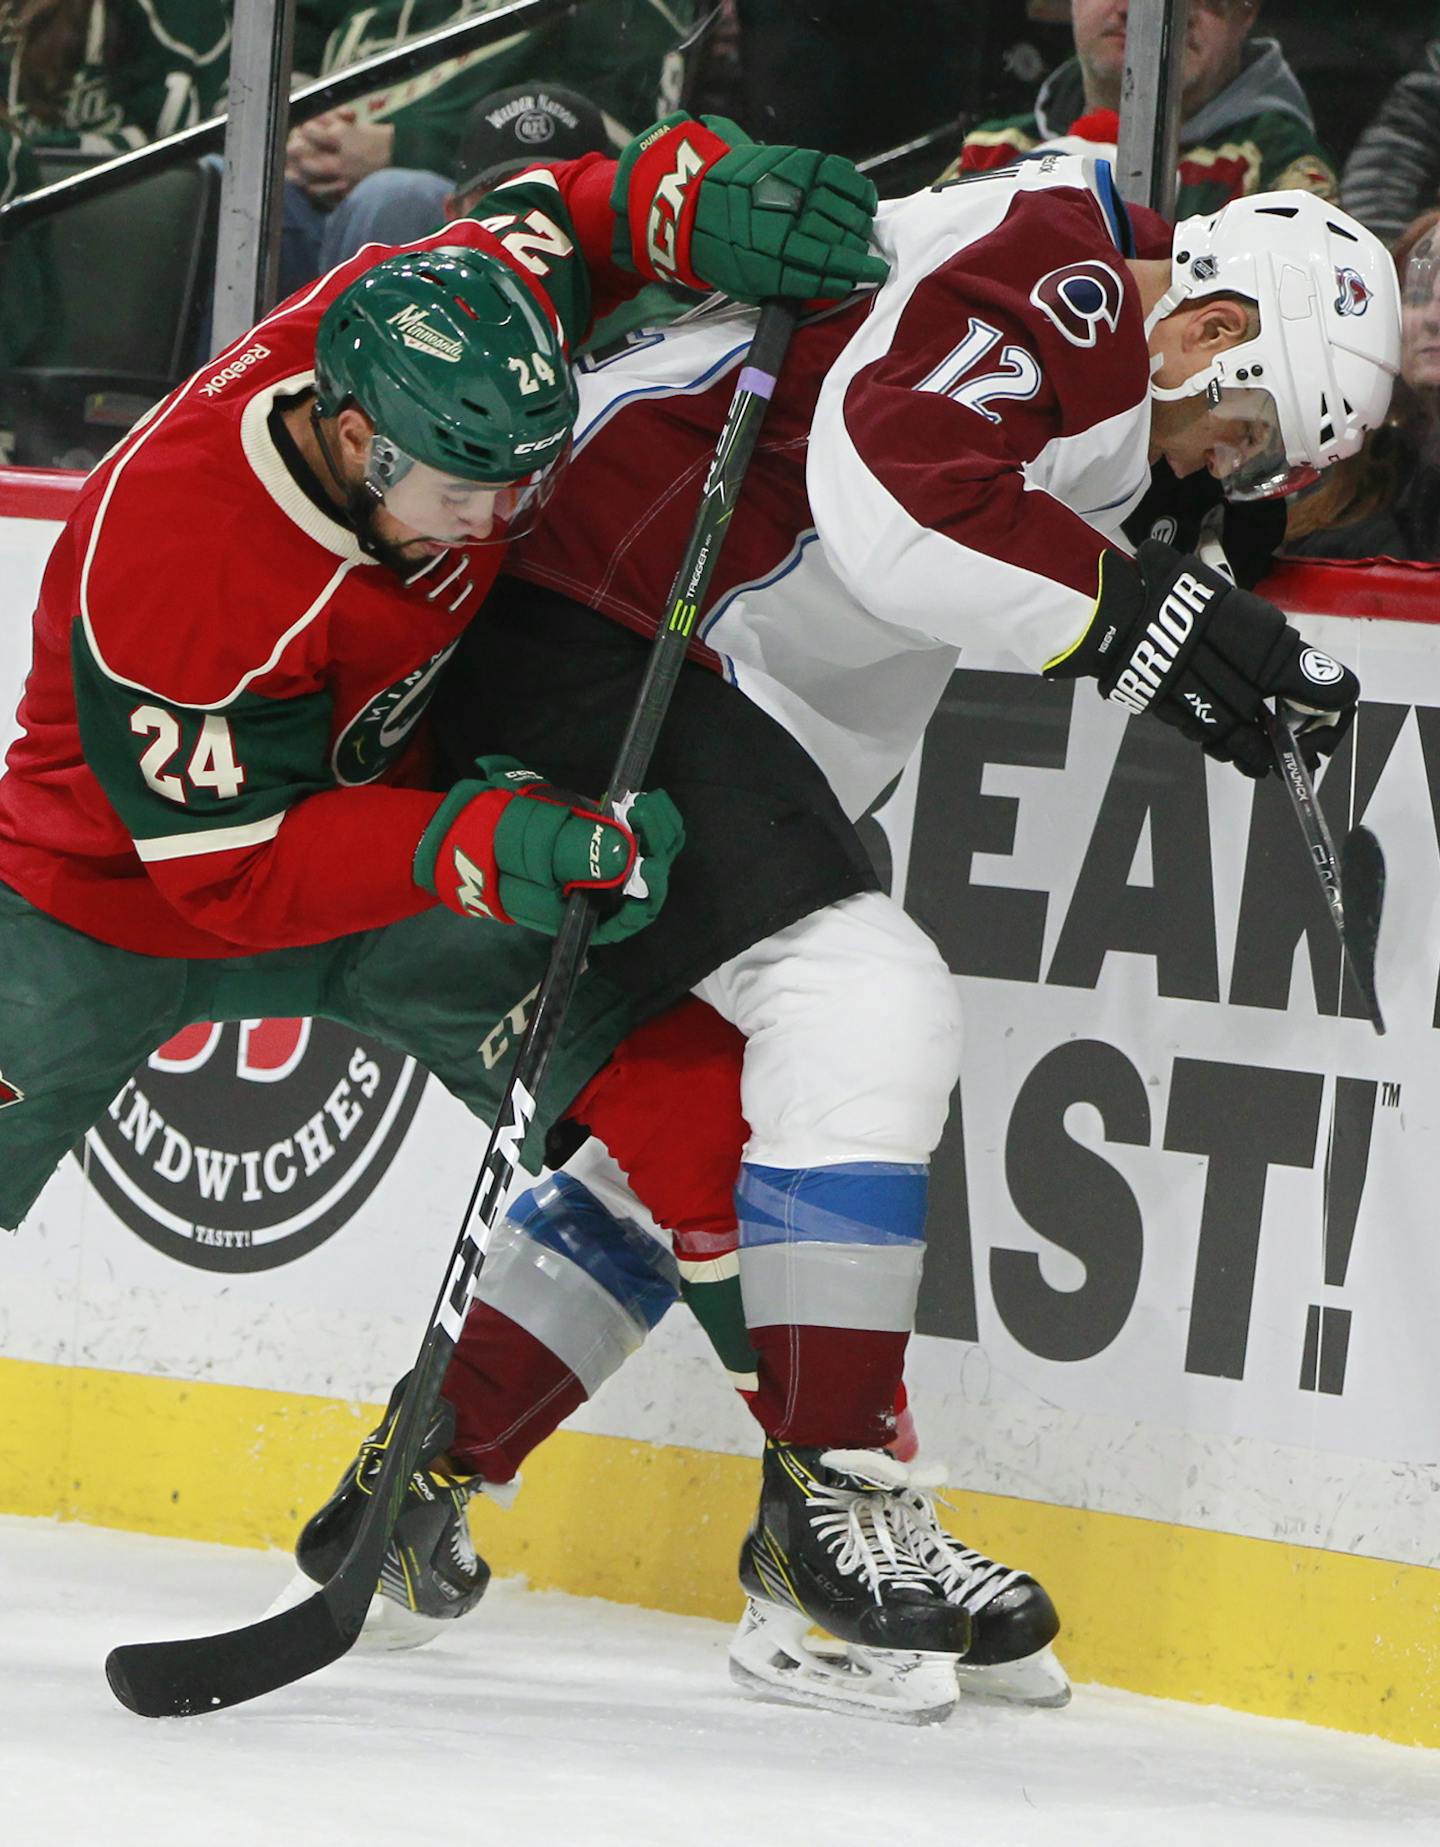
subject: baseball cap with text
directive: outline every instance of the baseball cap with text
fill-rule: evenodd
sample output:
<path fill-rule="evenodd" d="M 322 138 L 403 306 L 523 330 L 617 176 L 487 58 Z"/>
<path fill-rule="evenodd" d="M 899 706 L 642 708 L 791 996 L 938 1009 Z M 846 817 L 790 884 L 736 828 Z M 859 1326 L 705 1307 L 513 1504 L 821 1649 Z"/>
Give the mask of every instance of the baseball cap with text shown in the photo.
<path fill-rule="evenodd" d="M 463 193 L 479 184 L 493 182 L 534 161 L 565 161 L 596 151 L 610 154 L 626 136 L 595 104 L 573 90 L 541 83 L 513 85 L 486 96 L 472 108 L 461 135 L 455 163 L 456 192 Z"/>

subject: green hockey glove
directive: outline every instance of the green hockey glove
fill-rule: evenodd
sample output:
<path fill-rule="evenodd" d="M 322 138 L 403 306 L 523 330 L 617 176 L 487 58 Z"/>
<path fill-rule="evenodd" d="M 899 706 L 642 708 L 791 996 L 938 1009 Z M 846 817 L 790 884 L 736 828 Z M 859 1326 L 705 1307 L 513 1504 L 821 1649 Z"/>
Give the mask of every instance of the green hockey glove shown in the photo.
<path fill-rule="evenodd" d="M 615 260 L 641 274 L 699 289 L 715 288 L 741 301 L 756 302 L 779 296 L 803 300 L 843 296 L 855 287 L 883 283 L 889 265 L 867 245 L 877 201 L 875 187 L 842 157 L 799 148 L 753 143 L 735 124 L 720 116 L 693 119 L 682 112 L 667 117 L 628 145 L 620 158 L 610 203 L 618 215 Z"/>
<path fill-rule="evenodd" d="M 591 939 L 600 945 L 629 937 L 653 920 L 664 903 L 670 866 L 683 844 L 684 830 L 678 811 L 663 790 L 635 795 L 623 817 L 610 818 L 582 799 L 556 789 L 510 757 L 496 756 L 477 759 L 478 776 L 455 785 L 422 834 L 414 859 L 415 882 L 463 916 L 492 918 L 550 935 L 558 933 L 568 898 L 577 889 L 595 894 L 601 914 Z"/>

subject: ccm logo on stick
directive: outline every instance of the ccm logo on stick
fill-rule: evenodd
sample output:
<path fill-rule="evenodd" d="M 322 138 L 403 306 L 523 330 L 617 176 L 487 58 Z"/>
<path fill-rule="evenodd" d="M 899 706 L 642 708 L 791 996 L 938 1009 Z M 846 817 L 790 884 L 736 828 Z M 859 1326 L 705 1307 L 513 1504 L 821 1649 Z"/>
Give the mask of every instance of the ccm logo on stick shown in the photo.
<path fill-rule="evenodd" d="M 1181 573 L 1135 647 L 1128 666 L 1122 671 L 1107 697 L 1133 714 L 1143 713 L 1163 685 L 1181 649 L 1193 631 L 1195 619 L 1213 598 L 1215 592 L 1188 573 Z"/>

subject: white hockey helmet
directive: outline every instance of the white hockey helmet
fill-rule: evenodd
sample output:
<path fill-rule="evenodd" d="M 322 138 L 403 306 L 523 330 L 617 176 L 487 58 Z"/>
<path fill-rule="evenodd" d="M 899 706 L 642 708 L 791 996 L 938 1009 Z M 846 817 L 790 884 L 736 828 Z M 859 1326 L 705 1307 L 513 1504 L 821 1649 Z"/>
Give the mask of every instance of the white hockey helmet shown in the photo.
<path fill-rule="evenodd" d="M 1304 190 L 1287 190 L 1242 197 L 1212 215 L 1186 218 L 1174 230 L 1171 286 L 1147 318 L 1146 329 L 1187 302 L 1220 293 L 1245 297 L 1258 307 L 1258 336 L 1224 352 L 1208 367 L 1173 389 L 1151 385 L 1155 398 L 1171 401 L 1205 393 L 1219 414 L 1246 422 L 1244 446 L 1216 449 L 1217 468 L 1228 498 L 1247 500 L 1294 492 L 1331 464 L 1353 454 L 1385 416 L 1400 363 L 1401 329 L 1398 281 L 1393 260 L 1379 238 L 1337 207 Z"/>

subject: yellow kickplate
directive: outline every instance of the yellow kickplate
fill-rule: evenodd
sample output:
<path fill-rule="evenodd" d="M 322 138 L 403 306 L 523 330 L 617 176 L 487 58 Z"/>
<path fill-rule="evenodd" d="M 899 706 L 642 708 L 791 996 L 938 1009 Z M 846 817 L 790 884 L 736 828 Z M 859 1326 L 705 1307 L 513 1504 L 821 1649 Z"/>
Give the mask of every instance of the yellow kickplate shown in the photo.
<path fill-rule="evenodd" d="M 1073 1679 L 1378 1735 L 1403 1743 L 1440 1746 L 1440 1571 L 1149 1521 L 986 1495 L 955 1495 L 947 1523 L 971 1545 L 1033 1571 L 1051 1591 L 1065 1624 L 1059 1649 Z M 0 1359 L 0 1512 L 59 1518 L 201 1540 L 288 1549 L 302 1520 L 326 1497 L 379 1409 L 316 1397 Z M 753 1459 L 562 1431 L 525 1464 L 523 1491 L 509 1513 L 481 1498 L 473 1511 L 477 1543 L 498 1574 L 524 1574 L 533 1586 L 730 1620 L 742 1605 L 734 1571 L 738 1545 L 754 1509 L 759 1472 Z"/>

